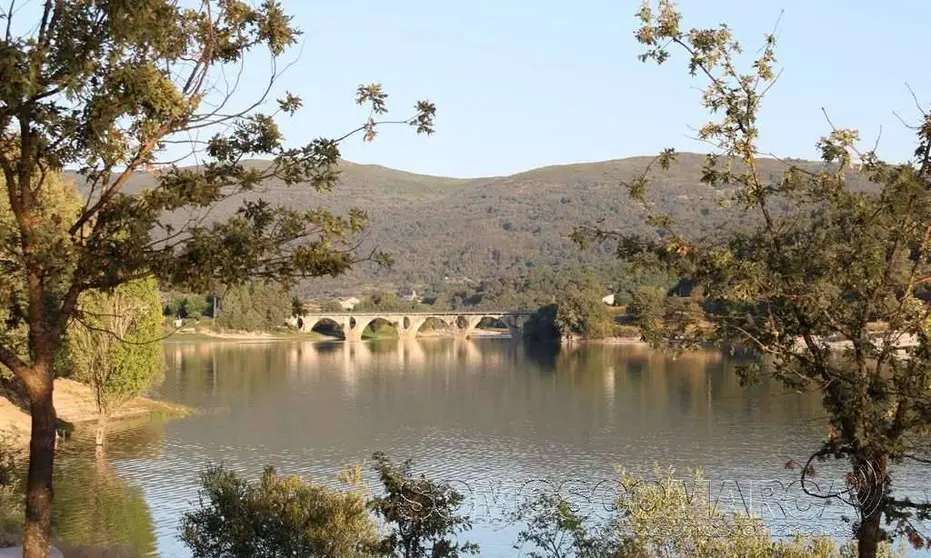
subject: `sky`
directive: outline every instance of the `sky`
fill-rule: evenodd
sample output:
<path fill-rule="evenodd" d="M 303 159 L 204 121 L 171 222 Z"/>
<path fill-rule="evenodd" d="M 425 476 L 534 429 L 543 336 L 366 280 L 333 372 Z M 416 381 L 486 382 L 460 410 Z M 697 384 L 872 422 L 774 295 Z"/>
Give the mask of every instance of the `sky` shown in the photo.
<path fill-rule="evenodd" d="M 352 100 L 358 83 L 379 81 L 388 93 L 392 116 L 407 117 L 416 99 L 426 98 L 437 104 L 436 135 L 421 138 L 406 128 L 385 129 L 373 144 L 354 138 L 343 145 L 344 159 L 421 173 L 462 177 L 506 175 L 542 166 L 648 155 L 670 146 L 682 151 L 708 151 L 706 146 L 688 138 L 708 117 L 700 105 L 701 80 L 689 77 L 682 55 L 659 67 L 637 61 L 640 46 L 633 37 L 639 0 L 476 0 L 465 2 L 411 0 L 280 0 L 304 33 L 301 45 L 283 57 L 293 63 L 276 87 L 303 96 L 305 108 L 282 126 L 290 144 L 302 144 L 316 137 L 336 137 L 359 125 L 368 114 Z M 931 48 L 931 0 L 679 0 L 686 27 L 704 27 L 726 22 L 751 54 L 779 21 L 777 54 L 783 74 L 767 97 L 760 120 L 762 150 L 783 157 L 816 158 L 815 141 L 830 131 L 822 107 L 836 126 L 859 128 L 865 147 L 871 148 L 880 134 L 879 153 L 889 160 L 904 161 L 914 151 L 914 135 L 895 115 L 913 123 L 921 116 L 906 85 L 931 109 L 931 75 L 922 63 Z M 246 83 L 244 94 L 262 85 L 259 79 Z"/>

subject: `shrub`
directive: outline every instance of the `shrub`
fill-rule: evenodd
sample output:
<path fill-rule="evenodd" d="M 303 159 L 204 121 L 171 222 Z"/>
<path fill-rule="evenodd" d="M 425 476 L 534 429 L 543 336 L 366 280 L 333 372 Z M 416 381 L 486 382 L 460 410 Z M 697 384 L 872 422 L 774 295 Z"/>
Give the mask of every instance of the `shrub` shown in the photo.
<path fill-rule="evenodd" d="M 16 544 L 23 525 L 24 517 L 22 485 L 16 465 L 12 457 L 5 452 L 0 442 L 0 548 Z"/>
<path fill-rule="evenodd" d="M 323 556 L 335 558 L 367 557 L 376 542 L 376 527 L 368 512 L 364 493 L 359 489 L 361 474 L 358 468 L 345 473 L 339 477 L 351 489 L 339 491 L 305 481 L 297 476 L 279 476 L 273 468 L 267 467 L 258 483 L 251 483 L 222 467 L 209 467 L 202 475 L 197 508 L 183 515 L 181 526 L 181 539 L 190 549 L 195 558 L 230 558 L 244 556 L 256 558 L 269 558 L 285 556 Z"/>
<path fill-rule="evenodd" d="M 515 548 L 523 551 L 528 548 L 527 556 L 533 558 L 557 558 L 573 556 L 580 558 L 713 558 L 721 556 L 735 556 L 759 558 L 851 558 L 857 554 L 854 543 L 839 546 L 827 536 L 806 537 L 798 534 L 787 540 L 775 540 L 761 519 L 742 513 L 725 511 L 712 499 L 701 472 L 694 473 L 688 483 L 676 478 L 672 469 L 655 471 L 655 478 L 649 480 L 621 471 L 619 476 L 618 497 L 610 509 L 598 501 L 599 510 L 611 509 L 606 519 L 598 521 L 582 513 L 581 506 L 566 500 L 560 494 L 542 493 L 521 505 L 512 517 L 512 521 L 523 526 Z M 890 544 L 881 547 L 880 557 L 896 556 Z"/>
<path fill-rule="evenodd" d="M 454 558 L 464 555 L 478 553 L 478 545 L 468 542 L 459 544 L 455 539 L 457 534 L 471 529 L 470 517 L 456 513 L 464 497 L 447 484 L 434 482 L 423 475 L 416 476 L 412 474 L 409 460 L 398 466 L 394 464 L 381 452 L 373 455 L 375 470 L 379 475 L 385 494 L 372 500 L 370 507 L 387 525 L 390 532 L 381 541 L 377 549 L 385 555 L 406 558 Z"/>

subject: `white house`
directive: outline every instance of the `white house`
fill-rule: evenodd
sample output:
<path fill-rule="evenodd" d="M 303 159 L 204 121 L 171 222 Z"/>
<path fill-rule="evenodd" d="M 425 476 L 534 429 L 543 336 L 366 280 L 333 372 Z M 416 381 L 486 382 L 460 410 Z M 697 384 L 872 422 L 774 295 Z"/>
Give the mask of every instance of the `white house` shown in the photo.
<path fill-rule="evenodd" d="M 412 289 L 408 292 L 401 292 L 401 296 L 404 300 L 412 302 L 421 302 L 422 298 L 417 295 L 416 290 Z"/>
<path fill-rule="evenodd" d="M 614 306 L 615 302 L 615 295 L 616 294 L 612 293 L 608 295 L 603 297 L 602 300 L 604 303 L 610 306 Z"/>
<path fill-rule="evenodd" d="M 349 298 L 339 300 L 340 304 L 344 310 L 351 311 L 354 307 L 356 305 L 361 302 L 359 298 L 355 297 L 349 297 Z"/>

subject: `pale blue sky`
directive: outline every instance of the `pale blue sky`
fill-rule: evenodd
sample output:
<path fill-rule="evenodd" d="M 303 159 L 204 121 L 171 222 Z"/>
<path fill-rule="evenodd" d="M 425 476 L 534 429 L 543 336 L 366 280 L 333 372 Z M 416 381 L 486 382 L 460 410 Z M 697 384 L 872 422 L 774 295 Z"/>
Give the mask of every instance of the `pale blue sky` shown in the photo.
<path fill-rule="evenodd" d="M 639 0 L 474 0 L 467 2 L 412 0 L 281 0 L 305 32 L 302 54 L 280 85 L 303 96 L 307 107 L 283 127 L 291 143 L 301 143 L 317 136 L 337 136 L 358 124 L 366 114 L 352 103 L 356 84 L 380 80 L 390 95 L 390 106 L 398 117 L 406 114 L 414 100 L 425 96 L 438 104 L 437 135 L 422 139 L 406 129 L 387 131 L 372 145 L 355 139 L 343 146 L 346 159 L 424 173 L 458 176 L 502 175 L 551 164 L 604 160 L 654 153 L 666 146 L 698 152 L 703 147 L 685 137 L 704 120 L 695 81 L 689 81 L 681 55 L 662 67 L 642 64 L 635 58 L 640 49 L 633 37 Z M 828 128 L 820 109 L 824 106 L 837 126 L 858 127 L 870 146 L 882 126 L 881 154 L 891 159 L 904 160 L 913 150 L 913 135 L 900 124 L 893 111 L 914 120 L 918 115 L 905 82 L 931 107 L 931 75 L 921 62 L 931 49 L 931 0 L 680 0 L 686 26 L 707 26 L 725 20 L 751 52 L 785 9 L 780 25 L 778 55 L 785 72 L 770 94 L 762 118 L 762 147 L 783 156 L 815 157 L 814 143 Z"/>

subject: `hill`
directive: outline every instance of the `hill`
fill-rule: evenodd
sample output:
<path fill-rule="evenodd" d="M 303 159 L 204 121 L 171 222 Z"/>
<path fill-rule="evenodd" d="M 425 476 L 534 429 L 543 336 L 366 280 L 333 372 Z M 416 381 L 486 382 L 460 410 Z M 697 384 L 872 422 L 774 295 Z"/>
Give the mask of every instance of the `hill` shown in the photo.
<path fill-rule="evenodd" d="M 547 167 L 504 177 L 460 179 L 413 174 L 378 166 L 343 163 L 339 186 L 331 193 L 320 194 L 310 189 L 288 188 L 272 182 L 260 195 L 272 203 L 303 207 L 325 206 L 335 211 L 345 211 L 354 206 L 368 211 L 371 221 L 363 246 L 388 251 L 396 261 L 391 270 L 363 264 L 342 278 L 322 278 L 302 285 L 301 292 L 306 295 L 332 295 L 359 291 L 362 287 L 377 284 L 396 287 L 428 285 L 446 281 L 478 280 L 491 277 L 520 275 L 539 267 L 572 267 L 598 264 L 612 257 L 603 250 L 581 251 L 567 238 L 574 225 L 604 219 L 604 225 L 629 230 L 643 230 L 641 206 L 631 201 L 623 184 L 644 168 L 651 158 L 637 157 L 619 160 Z M 703 155 L 682 153 L 669 171 L 656 173 L 649 196 L 658 211 L 675 215 L 679 223 L 690 231 L 711 234 L 719 226 L 736 218 L 736 212 L 721 207 L 718 201 L 727 195 L 727 189 L 713 191 L 699 183 Z M 132 179 L 127 191 L 137 191 L 153 184 L 153 177 L 141 172 Z M 762 171 L 776 177 L 785 169 L 785 163 L 765 159 Z M 213 217 L 227 216 L 238 207 L 239 199 L 222 204 L 211 212 Z M 170 220 L 179 221 L 186 216 L 173 215 Z"/>

